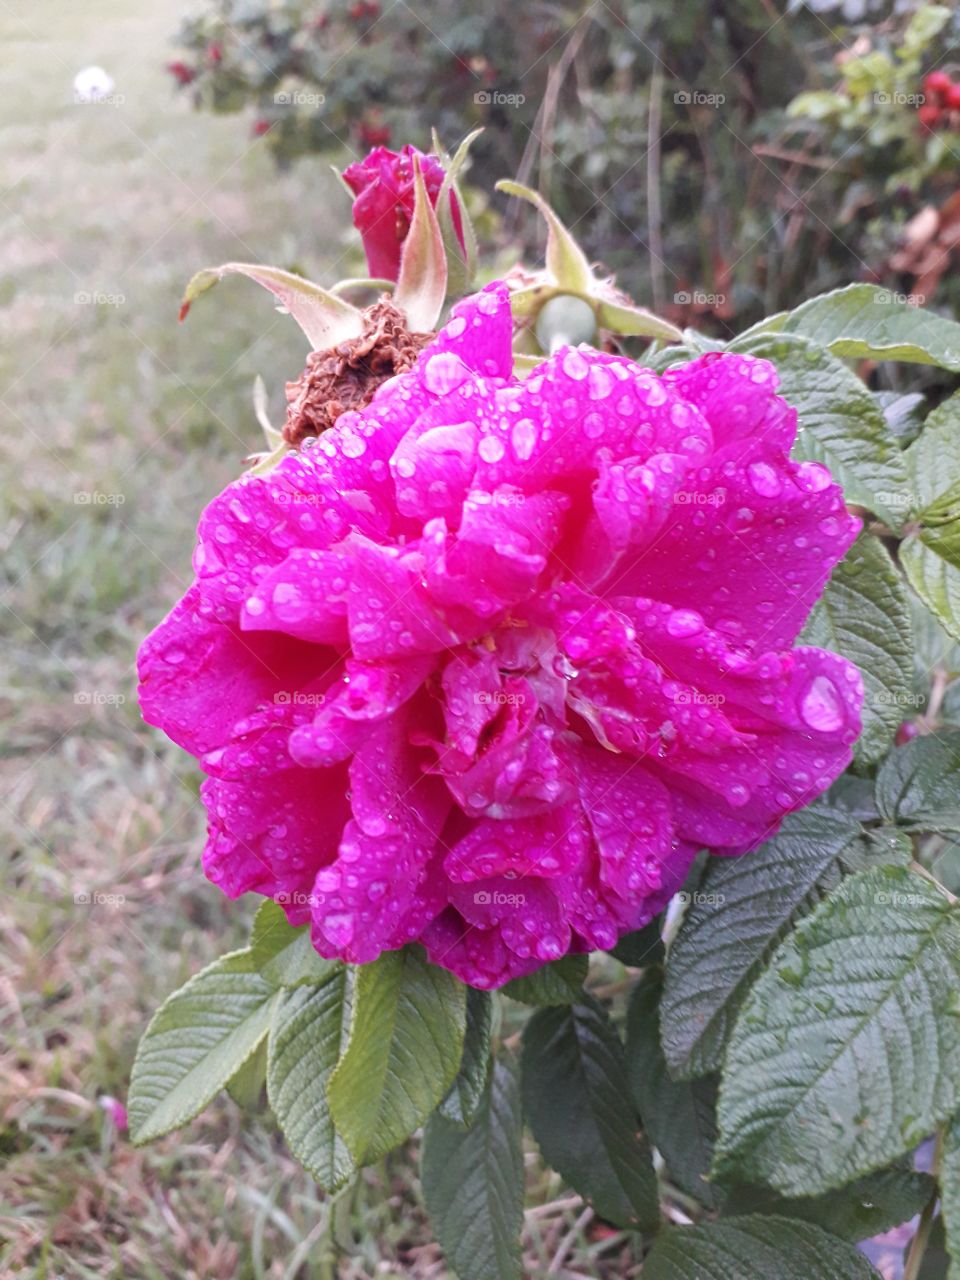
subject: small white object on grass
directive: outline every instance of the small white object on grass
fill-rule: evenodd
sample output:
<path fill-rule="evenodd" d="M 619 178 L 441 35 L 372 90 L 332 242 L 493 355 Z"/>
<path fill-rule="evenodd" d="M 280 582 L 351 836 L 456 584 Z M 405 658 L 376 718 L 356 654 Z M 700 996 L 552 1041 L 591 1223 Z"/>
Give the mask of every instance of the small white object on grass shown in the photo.
<path fill-rule="evenodd" d="M 74 79 L 73 86 L 75 99 L 80 102 L 97 102 L 111 95 L 115 87 L 115 81 L 102 67 L 94 65 L 85 68 L 77 73 Z"/>

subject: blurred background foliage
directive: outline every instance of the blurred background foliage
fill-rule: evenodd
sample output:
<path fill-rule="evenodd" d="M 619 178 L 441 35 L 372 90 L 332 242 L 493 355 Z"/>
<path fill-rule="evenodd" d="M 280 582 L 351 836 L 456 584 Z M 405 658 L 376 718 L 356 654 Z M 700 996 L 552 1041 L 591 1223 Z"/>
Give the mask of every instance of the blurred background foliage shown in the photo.
<path fill-rule="evenodd" d="M 959 224 L 960 113 L 934 103 L 924 76 L 936 69 L 946 84 L 960 38 L 960 16 L 944 5 L 735 1 L 567 0 L 525 5 L 499 0 L 468 8 L 454 0 L 428 0 L 415 6 L 371 0 L 206 0 L 180 30 L 171 72 L 200 109 L 245 113 L 283 166 L 312 151 L 338 158 L 345 146 L 426 144 L 433 126 L 450 145 L 470 127 L 484 125 L 469 180 L 481 191 L 508 174 L 539 187 L 586 245 L 638 297 L 676 319 L 725 332 L 854 278 L 954 304 L 947 272 Z M 519 209 L 487 234 L 535 248 L 536 221 Z"/>

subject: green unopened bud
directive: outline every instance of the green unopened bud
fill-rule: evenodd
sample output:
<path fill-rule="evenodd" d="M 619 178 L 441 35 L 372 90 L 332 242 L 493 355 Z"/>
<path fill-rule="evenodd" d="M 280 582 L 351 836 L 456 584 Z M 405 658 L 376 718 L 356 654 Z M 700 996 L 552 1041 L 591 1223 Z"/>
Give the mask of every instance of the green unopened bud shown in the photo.
<path fill-rule="evenodd" d="M 575 346 L 581 343 L 594 343 L 597 336 L 597 321 L 593 307 L 582 298 L 569 294 L 558 294 L 545 303 L 538 315 L 535 328 L 536 338 L 542 350 L 550 354 L 565 345 Z"/>

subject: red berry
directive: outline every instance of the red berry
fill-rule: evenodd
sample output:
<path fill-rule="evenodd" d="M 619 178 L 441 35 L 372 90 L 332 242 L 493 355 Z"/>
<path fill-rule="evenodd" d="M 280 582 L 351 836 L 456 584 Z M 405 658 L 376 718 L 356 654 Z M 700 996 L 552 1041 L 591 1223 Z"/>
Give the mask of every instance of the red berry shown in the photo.
<path fill-rule="evenodd" d="M 222 44 L 218 41 L 213 41 L 208 45 L 207 52 L 208 61 L 212 64 L 218 64 L 222 61 L 223 53 L 223 49 Z"/>
<path fill-rule="evenodd" d="M 196 78 L 196 73 L 194 69 L 190 67 L 182 61 L 177 61 L 167 64 L 167 69 L 174 77 L 181 86 L 191 83 Z"/>
<path fill-rule="evenodd" d="M 944 94 L 948 92 L 952 86 L 952 81 L 950 76 L 946 73 L 942 71 L 933 71 L 926 76 L 923 83 L 926 90 L 933 95 Z"/>
<path fill-rule="evenodd" d="M 941 108 L 930 104 L 926 104 L 918 108 L 917 116 L 922 127 L 931 130 L 935 128 L 941 117 Z"/>
<path fill-rule="evenodd" d="M 895 742 L 897 746 L 903 746 L 918 735 L 919 728 L 916 722 L 908 720 L 901 723 L 895 735 Z"/>
<path fill-rule="evenodd" d="M 955 110 L 960 109 L 960 83 L 953 83 L 945 94 L 945 104 L 947 108 Z"/>
<path fill-rule="evenodd" d="M 270 130 L 271 126 L 270 121 L 264 118 L 256 119 L 253 125 L 253 132 L 254 136 L 263 136 Z"/>

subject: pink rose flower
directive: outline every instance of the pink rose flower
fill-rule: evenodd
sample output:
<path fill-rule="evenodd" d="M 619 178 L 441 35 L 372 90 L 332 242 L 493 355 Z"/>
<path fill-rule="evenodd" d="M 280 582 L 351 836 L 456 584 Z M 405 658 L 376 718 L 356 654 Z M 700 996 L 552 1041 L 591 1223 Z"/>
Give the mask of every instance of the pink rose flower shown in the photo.
<path fill-rule="evenodd" d="M 396 280 L 399 273 L 402 248 L 413 216 L 415 197 L 413 157 L 419 157 L 424 183 L 432 204 L 436 203 L 445 174 L 444 168 L 435 156 L 420 152 L 411 145 L 407 145 L 398 153 L 381 146 L 371 151 L 362 162 L 351 164 L 341 175 L 354 194 L 353 222 L 361 234 L 371 277 Z M 451 195 L 451 212 L 455 230 L 462 246 L 464 241 L 459 207 L 456 196 Z"/>
<path fill-rule="evenodd" d="M 271 475 L 242 477 L 211 503 L 200 521 L 195 584 L 142 646 L 139 658 L 143 715 L 201 761 L 209 825 L 204 871 L 232 897 L 253 890 L 283 903 L 292 924 L 310 922 L 317 951 L 359 963 L 418 939 L 433 959 L 476 987 L 493 988 L 567 953 L 608 947 L 658 913 L 682 883 L 697 849 L 740 855 L 774 834 L 784 815 L 810 803 L 845 769 L 860 727 L 862 684 L 858 670 L 836 654 L 794 644 L 797 632 L 860 527 L 824 466 L 790 461 L 797 414 L 777 394 L 775 368 L 750 356 L 712 353 L 660 377 L 624 357 L 565 347 L 524 380 L 512 376 L 510 307 L 503 285 L 464 300 L 413 369 L 385 384 L 365 411 L 347 413 L 308 450 L 287 456 Z"/>

